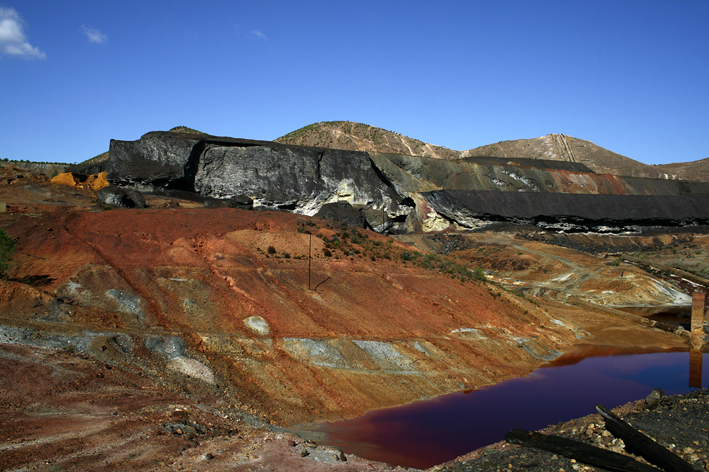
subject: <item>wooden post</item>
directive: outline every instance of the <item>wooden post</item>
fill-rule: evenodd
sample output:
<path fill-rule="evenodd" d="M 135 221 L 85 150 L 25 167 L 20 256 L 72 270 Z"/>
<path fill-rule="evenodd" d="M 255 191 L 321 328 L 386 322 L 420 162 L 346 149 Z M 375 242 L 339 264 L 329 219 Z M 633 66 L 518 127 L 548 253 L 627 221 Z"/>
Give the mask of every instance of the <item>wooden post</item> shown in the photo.
<path fill-rule="evenodd" d="M 691 332 L 690 330 L 692 348 L 700 351 L 703 344 L 704 332 L 704 324 L 705 300 L 706 296 L 704 292 L 694 291 L 692 299 L 693 297 L 691 320 Z"/>
<path fill-rule="evenodd" d="M 692 312 L 691 323 L 691 329 L 693 333 L 696 331 L 703 331 L 704 318 L 705 304 L 705 300 L 706 296 L 704 292 L 695 291 L 693 294 Z"/>
<path fill-rule="evenodd" d="M 696 388 L 702 388 L 702 380 L 703 354 L 702 350 L 696 349 L 692 349 L 690 352 L 690 360 L 689 383 L 689 387 Z"/>

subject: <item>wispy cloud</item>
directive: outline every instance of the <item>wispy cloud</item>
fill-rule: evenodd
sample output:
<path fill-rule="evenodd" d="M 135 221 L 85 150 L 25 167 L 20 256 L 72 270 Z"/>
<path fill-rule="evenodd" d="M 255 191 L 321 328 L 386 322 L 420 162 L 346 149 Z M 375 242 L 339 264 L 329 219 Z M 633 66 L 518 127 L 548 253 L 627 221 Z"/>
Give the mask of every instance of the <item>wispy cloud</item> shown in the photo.
<path fill-rule="evenodd" d="M 5 54 L 15 56 L 37 59 L 46 59 L 46 54 L 30 44 L 27 40 L 23 31 L 24 23 L 18 12 L 13 8 L 4 8 L 0 7 L 0 55 Z"/>
<path fill-rule="evenodd" d="M 256 30 L 255 30 L 251 33 L 262 39 L 267 40 L 268 40 L 268 38 L 265 34 L 260 31 Z"/>
<path fill-rule="evenodd" d="M 96 44 L 101 44 L 107 41 L 107 36 L 97 29 L 84 25 L 82 25 L 81 28 L 82 31 L 86 36 L 89 42 Z"/>

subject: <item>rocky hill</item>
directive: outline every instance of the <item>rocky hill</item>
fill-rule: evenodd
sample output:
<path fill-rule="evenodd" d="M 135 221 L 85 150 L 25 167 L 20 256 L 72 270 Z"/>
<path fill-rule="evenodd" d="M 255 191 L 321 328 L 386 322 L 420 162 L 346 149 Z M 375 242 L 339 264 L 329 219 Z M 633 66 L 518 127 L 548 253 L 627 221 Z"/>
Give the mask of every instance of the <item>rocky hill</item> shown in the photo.
<path fill-rule="evenodd" d="M 548 135 L 532 139 L 523 139 L 504 141 L 464 151 L 462 155 L 467 157 L 476 156 L 515 157 L 555 160 L 583 163 L 596 173 L 635 177 L 690 180 L 702 180 L 683 171 L 685 164 L 677 164 L 671 169 L 648 165 L 613 152 L 588 141 L 560 134 L 548 134 Z"/>
<path fill-rule="evenodd" d="M 305 146 L 313 146 L 346 150 L 413 155 L 441 159 L 460 159 L 460 152 L 430 144 L 390 131 L 360 123 L 345 121 L 334 121 L 332 122 L 322 122 L 309 125 L 276 139 L 275 142 Z"/>
<path fill-rule="evenodd" d="M 620 176 L 596 173 L 583 163 L 561 160 L 475 156 L 455 160 L 387 153 L 344 150 L 187 133 L 158 131 L 146 134 L 138 141 L 111 141 L 108 161 L 75 168 L 76 172 L 87 173 L 106 171 L 108 180 L 115 184 L 148 193 L 181 191 L 235 205 L 241 202 L 259 209 L 283 210 L 310 216 L 329 214 L 336 209 L 340 216 L 327 216 L 381 232 L 396 234 L 459 228 L 479 228 L 498 221 L 529 224 L 567 231 L 628 231 L 640 226 L 682 226 L 709 223 L 709 183 Z M 559 194 L 587 195 L 571 197 Z"/>
<path fill-rule="evenodd" d="M 596 173 L 621 176 L 709 182 L 709 158 L 690 162 L 656 165 L 649 165 L 616 153 L 588 141 L 560 134 L 549 134 L 538 138 L 509 140 L 461 151 L 431 144 L 391 131 L 361 123 L 346 121 L 332 121 L 311 124 L 275 139 L 277 143 L 345 150 L 407 155 L 446 160 L 455 160 L 472 157 L 522 158 L 565 161 L 583 163 Z M 207 136 L 207 134 L 185 126 L 177 126 L 168 131 L 176 133 Z M 108 159 L 108 152 L 104 152 L 82 163 L 84 165 L 101 163 Z"/>
<path fill-rule="evenodd" d="M 656 166 L 656 168 L 669 174 L 674 174 L 678 176 L 678 178 L 686 180 L 695 180 L 707 182 L 709 181 L 709 158 L 705 158 L 697 161 L 682 163 L 664 164 Z"/>
<path fill-rule="evenodd" d="M 281 143 L 325 147 L 335 149 L 401 154 L 443 159 L 459 159 L 469 157 L 502 157 L 558 160 L 582 163 L 597 173 L 621 176 L 699 181 L 709 181 L 709 159 L 691 162 L 652 166 L 616 153 L 588 141 L 560 134 L 549 134 L 538 138 L 510 140 L 487 145 L 468 150 L 458 151 L 426 143 L 400 134 L 364 124 L 345 121 L 337 121 L 312 124 L 274 140 Z"/>

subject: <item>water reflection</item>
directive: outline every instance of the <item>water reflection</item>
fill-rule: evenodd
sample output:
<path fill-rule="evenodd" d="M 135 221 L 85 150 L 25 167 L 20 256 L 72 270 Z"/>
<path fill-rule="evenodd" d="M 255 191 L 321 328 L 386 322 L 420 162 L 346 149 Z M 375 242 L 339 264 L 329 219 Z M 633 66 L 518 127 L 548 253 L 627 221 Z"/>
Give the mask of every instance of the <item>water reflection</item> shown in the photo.
<path fill-rule="evenodd" d="M 689 387 L 696 388 L 702 388 L 702 375 L 703 355 L 702 351 L 694 349 L 690 351 L 690 360 L 689 383 Z"/>
<path fill-rule="evenodd" d="M 396 408 L 374 411 L 355 419 L 323 424 L 318 430 L 326 435 L 323 442 L 341 447 L 345 452 L 396 465 L 424 468 L 447 461 L 485 445 L 500 441 L 509 430 L 516 428 L 534 430 L 563 421 L 595 413 L 594 406 L 600 402 L 611 408 L 624 403 L 644 398 L 655 388 L 661 388 L 669 395 L 688 392 L 692 387 L 701 385 L 703 357 L 685 352 L 633 350 L 605 347 L 581 346 L 578 351 L 563 356 L 556 361 L 534 372 L 528 377 L 513 379 L 475 391 L 461 392 Z"/>

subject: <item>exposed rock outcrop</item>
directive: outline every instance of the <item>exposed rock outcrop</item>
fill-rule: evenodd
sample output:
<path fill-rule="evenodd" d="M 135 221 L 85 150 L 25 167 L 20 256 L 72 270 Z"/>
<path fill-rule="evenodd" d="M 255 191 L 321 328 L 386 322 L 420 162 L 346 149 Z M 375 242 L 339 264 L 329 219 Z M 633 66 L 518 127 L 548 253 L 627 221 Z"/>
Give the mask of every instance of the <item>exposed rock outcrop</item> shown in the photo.
<path fill-rule="evenodd" d="M 365 227 L 367 221 L 361 209 L 357 209 L 355 208 L 347 202 L 337 202 L 324 204 L 315 217 L 341 222 L 353 226 L 363 228 Z"/>
<path fill-rule="evenodd" d="M 116 207 L 139 208 L 145 208 L 146 204 L 145 199 L 141 193 L 135 190 L 122 188 L 115 186 L 109 186 L 101 189 L 98 195 L 98 200 L 103 204 Z"/>
<path fill-rule="evenodd" d="M 639 226 L 709 225 L 709 197 L 668 195 L 657 196 L 570 194 L 548 193 L 444 190 L 425 193 L 425 196 L 438 213 L 444 215 L 464 227 L 474 228 L 485 225 L 491 221 L 503 221 L 530 224 L 553 230 L 574 231 L 621 232 L 637 230 Z"/>
<path fill-rule="evenodd" d="M 135 141 L 111 141 L 109 158 L 103 165 L 112 184 L 150 192 L 180 191 L 197 194 L 206 199 L 231 200 L 238 206 L 282 210 L 308 215 L 349 212 L 357 217 L 333 214 L 333 218 L 386 232 L 439 231 L 455 223 L 462 227 L 476 227 L 493 221 L 532 222 L 544 227 L 562 230 L 623 230 L 649 224 L 677 225 L 707 224 L 706 201 L 709 196 L 709 183 L 598 174 L 582 163 L 568 161 L 480 156 L 454 160 L 395 154 L 327 149 L 188 133 L 152 132 Z M 218 205 L 210 200 L 208 207 Z"/>

